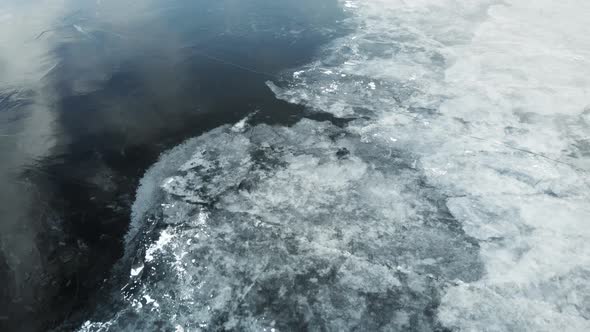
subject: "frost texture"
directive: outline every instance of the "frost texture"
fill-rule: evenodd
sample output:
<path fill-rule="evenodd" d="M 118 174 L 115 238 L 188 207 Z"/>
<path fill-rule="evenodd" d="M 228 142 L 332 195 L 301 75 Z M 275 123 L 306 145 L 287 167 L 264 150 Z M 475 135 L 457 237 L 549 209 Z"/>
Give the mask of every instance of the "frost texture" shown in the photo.
<path fill-rule="evenodd" d="M 108 326 L 114 330 L 152 329 L 160 324 L 171 329 L 176 326 L 186 329 L 284 330 L 309 329 L 351 330 L 402 329 L 412 326 L 431 331 L 437 327 L 434 313 L 440 299 L 439 289 L 448 282 L 477 280 L 481 275 L 481 265 L 478 257 L 479 247 L 464 233 L 445 207 L 444 198 L 438 191 L 424 186 L 422 172 L 412 166 L 412 155 L 360 142 L 360 137 L 330 124 L 304 120 L 291 128 L 276 128 L 259 124 L 241 133 L 223 126 L 186 144 L 194 148 L 193 155 L 178 167 L 177 171 L 161 181 L 163 201 L 150 212 L 156 228 L 147 227 L 146 235 L 155 234 L 153 242 L 148 241 L 138 254 L 130 275 L 131 282 L 124 291 L 127 305 Z M 163 157 L 161 163 L 168 163 L 173 154 Z"/>
<path fill-rule="evenodd" d="M 486 274 L 480 280 L 447 289 L 437 316 L 446 327 L 466 331 L 589 331 L 590 204 L 588 175 L 590 167 L 590 57 L 589 26 L 585 23 L 590 4 L 584 1 L 506 1 L 497 4 L 484 1 L 346 1 L 358 31 L 327 48 L 323 59 L 298 72 L 287 87 L 268 84 L 279 98 L 343 116 L 364 119 L 351 122 L 347 130 L 359 134 L 365 142 L 411 152 L 418 161 L 417 166 L 426 176 L 425 182 L 448 195 L 447 206 L 464 230 L 479 241 Z"/>
<path fill-rule="evenodd" d="M 124 290 L 126 305 L 109 324 L 116 330 L 153 329 L 154 325 L 179 330 L 348 330 L 569 331 L 590 331 L 590 187 L 588 177 L 590 165 L 590 46 L 587 20 L 590 4 L 584 1 L 502 1 L 421 0 L 417 1 L 369 0 L 342 2 L 356 31 L 325 48 L 320 60 L 294 72 L 288 83 L 268 82 L 278 98 L 353 120 L 343 127 L 305 120 L 291 128 L 247 125 L 247 120 L 232 128 L 223 126 L 165 154 L 143 179 L 134 211 L 134 229 L 128 238 L 142 243 L 134 262 L 129 286 Z"/>

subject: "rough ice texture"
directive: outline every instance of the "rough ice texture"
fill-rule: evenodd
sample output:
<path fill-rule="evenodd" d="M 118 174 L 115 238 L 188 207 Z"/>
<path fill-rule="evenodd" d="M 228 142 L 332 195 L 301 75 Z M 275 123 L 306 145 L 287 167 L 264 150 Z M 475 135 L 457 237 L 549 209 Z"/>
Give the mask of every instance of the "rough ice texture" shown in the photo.
<path fill-rule="evenodd" d="M 590 331 L 590 188 L 588 176 L 590 159 L 590 26 L 586 22 L 590 3 L 581 0 L 551 1 L 371 0 L 342 2 L 356 31 L 326 47 L 319 60 L 293 73 L 289 83 L 267 83 L 279 98 L 354 120 L 342 128 L 306 120 L 290 128 L 239 125 L 238 131 L 225 126 L 186 143 L 162 158 L 143 179 L 133 219 L 144 245 L 134 266 L 144 268 L 125 292 L 128 306 L 108 323 L 120 329 L 140 329 L 162 324 L 182 329 L 289 330 L 438 330 L 446 328 L 461 331 Z M 161 236 L 175 236 L 166 245 L 158 247 Z M 146 293 L 154 302 L 145 302 Z"/>
<path fill-rule="evenodd" d="M 447 195 L 447 207 L 468 234 L 479 240 L 486 274 L 480 280 L 448 288 L 438 311 L 439 320 L 449 328 L 468 331 L 577 331 L 590 329 L 590 281 L 590 205 L 588 173 L 590 168 L 590 58 L 590 27 L 586 22 L 590 4 L 584 1 L 510 1 L 499 3 L 480 1 L 383 1 L 347 2 L 355 21 L 362 29 L 328 48 L 325 57 L 299 73 L 290 85 L 282 88 L 268 84 L 280 98 L 344 116 L 361 116 L 368 120 L 352 122 L 348 129 L 361 135 L 364 141 L 412 152 L 418 160 L 417 166 L 426 176 L 426 182 Z"/>
<path fill-rule="evenodd" d="M 435 313 L 440 300 L 440 290 L 449 282 L 478 280 L 482 272 L 478 246 L 473 238 L 467 236 L 445 206 L 445 196 L 424 184 L 424 174 L 411 165 L 413 157 L 404 152 L 361 142 L 360 137 L 330 124 L 304 120 L 290 129 L 260 125 L 239 133 L 227 127 L 217 129 L 185 144 L 193 148 L 193 154 L 160 184 L 162 201 L 150 210 L 147 222 L 158 226 L 146 228 L 153 238 L 136 255 L 129 286 L 124 291 L 127 306 L 110 323 L 109 328 L 116 330 L 152 329 L 155 325 L 171 328 L 180 325 L 183 329 L 286 330 L 352 330 L 402 329 L 411 327 L 432 330 L 438 328 Z M 158 163 L 167 164 L 178 155 L 170 153 Z M 149 173 L 158 178 L 157 163 Z M 151 237 L 140 230 L 142 237 Z"/>

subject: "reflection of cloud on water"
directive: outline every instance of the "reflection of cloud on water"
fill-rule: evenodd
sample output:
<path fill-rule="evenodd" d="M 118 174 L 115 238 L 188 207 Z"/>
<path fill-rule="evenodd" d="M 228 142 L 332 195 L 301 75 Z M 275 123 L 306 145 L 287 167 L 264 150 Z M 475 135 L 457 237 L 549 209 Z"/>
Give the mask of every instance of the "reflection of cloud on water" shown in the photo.
<path fill-rule="evenodd" d="M 16 3 L 12 2 L 0 4 L 0 23 L 2 27 L 0 31 L 0 85 L 3 90 L 8 87 L 21 88 L 32 85 L 36 86 L 44 75 L 56 64 L 50 53 L 51 47 L 51 34 L 47 33 L 40 38 L 36 38 L 40 33 L 54 28 L 58 23 L 56 19 L 62 15 L 64 11 L 64 1 L 43 1 L 39 3 Z"/>
<path fill-rule="evenodd" d="M 58 64 L 52 53 L 54 34 L 45 32 L 40 38 L 35 38 L 45 31 L 51 31 L 65 11 L 65 1 L 41 1 L 31 2 L 3 1 L 0 5 L 0 184 L 0 200 L 2 204 L 0 211 L 0 264 L 5 266 L 0 272 L 0 281 L 9 290 L 0 297 L 0 302 L 12 301 L 8 307 L 12 311 L 4 312 L 10 320 L 23 314 L 22 310 L 28 306 L 30 310 L 38 310 L 36 299 L 45 297 L 41 280 L 45 277 L 44 271 L 47 263 L 47 253 L 39 248 L 37 240 L 42 229 L 42 215 L 46 212 L 42 206 L 42 197 L 28 181 L 20 176 L 21 172 L 36 161 L 48 155 L 55 142 L 55 115 L 52 109 L 52 92 L 42 79 Z M 33 325 L 26 325 L 23 329 L 31 329 Z M 35 324 L 32 319 L 28 324 Z"/>
<path fill-rule="evenodd" d="M 0 312 L 0 326 L 4 315 L 13 320 L 24 320 L 15 316 L 26 305 L 39 310 L 31 324 L 41 323 L 53 311 L 66 314 L 75 295 L 62 291 L 67 287 L 83 299 L 85 287 L 102 277 L 100 268 L 106 270 L 112 262 L 106 257 L 118 251 L 105 243 L 116 243 L 117 234 L 105 225 L 104 214 L 124 216 L 120 193 L 133 186 L 130 173 L 148 166 L 168 144 L 225 122 L 239 119 L 241 114 L 263 105 L 275 106 L 278 102 L 264 84 L 271 74 L 293 65 L 334 32 L 322 26 L 333 7 L 313 4 L 315 0 L 283 1 L 280 5 L 262 0 L 246 1 L 228 0 L 218 1 L 100 0 L 9 0 L 0 2 L 0 186 L 0 283 L 10 285 L 10 294 L 0 294 L 0 301 L 21 297 L 22 301 L 10 306 L 14 312 Z M 98 241 L 76 242 L 81 238 L 67 227 L 72 224 L 80 228 L 89 227 Z M 63 308 L 36 299 L 49 298 L 58 293 L 64 297 L 56 301 Z M 77 278 L 84 281 L 78 295 Z M 101 242 L 104 234 L 112 235 L 110 240 Z M 96 191 L 104 195 L 93 201 Z M 307 8 L 305 13 L 292 9 Z M 5 275 L 6 266 L 13 272 Z"/>

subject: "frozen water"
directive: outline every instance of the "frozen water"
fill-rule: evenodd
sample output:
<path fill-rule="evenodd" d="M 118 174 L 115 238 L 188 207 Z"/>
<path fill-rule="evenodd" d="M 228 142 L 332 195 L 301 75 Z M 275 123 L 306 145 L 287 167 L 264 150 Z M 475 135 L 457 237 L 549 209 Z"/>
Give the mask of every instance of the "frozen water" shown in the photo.
<path fill-rule="evenodd" d="M 418 160 L 417 167 L 425 173 L 427 183 L 444 192 L 449 198 L 446 203 L 452 215 L 460 221 L 464 230 L 479 241 L 486 274 L 478 281 L 449 288 L 439 309 L 439 318 L 444 325 L 459 330 L 509 331 L 514 330 L 552 331 L 557 330 L 577 331 L 590 329 L 588 276 L 590 259 L 588 224 L 590 220 L 588 173 L 590 167 L 588 149 L 590 90 L 590 44 L 586 36 L 590 31 L 585 18 L 590 9 L 585 1 L 566 1 L 557 5 L 548 1 L 510 1 L 499 4 L 481 1 L 414 1 L 410 4 L 400 1 L 358 1 L 352 18 L 362 29 L 328 48 L 324 59 L 312 64 L 285 89 L 269 84 L 280 98 L 340 115 L 363 117 L 367 120 L 353 122 L 349 128 L 363 137 L 364 141 L 412 152 Z M 339 92 L 328 93 L 323 87 L 334 84 L 339 86 Z M 329 78 L 320 74 L 327 70 L 340 74 Z M 366 82 L 379 82 L 374 91 Z"/>
<path fill-rule="evenodd" d="M 590 6 L 586 1 L 430 1 L 367 0 L 343 2 L 355 32 L 327 46 L 319 60 L 290 74 L 289 84 L 267 82 L 278 98 L 353 120 L 344 127 L 304 120 L 290 128 L 248 125 L 247 120 L 234 127 L 220 127 L 169 152 L 145 175 L 134 210 L 134 228 L 129 238 L 141 242 L 133 266 L 145 265 L 143 273 L 125 289 L 126 307 L 109 322 L 117 330 L 149 329 L 158 326 L 183 330 L 436 330 L 447 328 L 462 331 L 590 331 L 590 209 L 588 172 L 590 165 L 590 26 L 585 22 Z M 147 305 L 146 294 L 160 306 Z M 172 239 L 160 246 L 163 237 Z"/>
<path fill-rule="evenodd" d="M 227 125 L 184 144 L 194 148 L 192 155 L 161 183 L 162 201 L 147 213 L 156 216 L 145 225 L 148 230 L 155 229 L 155 240 L 138 251 L 134 264 L 144 270 L 139 279 L 133 279 L 125 291 L 128 307 L 111 322 L 114 329 L 152 329 L 157 323 L 186 329 L 289 330 L 300 329 L 397 329 L 412 326 L 435 329 L 435 310 L 440 300 L 440 289 L 450 282 L 473 281 L 481 277 L 482 267 L 478 256 L 479 248 L 473 239 L 465 234 L 445 206 L 443 194 L 424 185 L 424 173 L 408 164 L 412 159 L 407 153 L 362 142 L 359 136 L 327 123 L 303 120 L 290 129 L 259 125 L 238 133 Z M 156 174 L 160 164 L 169 164 L 176 157 L 174 151 L 164 157 L 148 174 Z"/>

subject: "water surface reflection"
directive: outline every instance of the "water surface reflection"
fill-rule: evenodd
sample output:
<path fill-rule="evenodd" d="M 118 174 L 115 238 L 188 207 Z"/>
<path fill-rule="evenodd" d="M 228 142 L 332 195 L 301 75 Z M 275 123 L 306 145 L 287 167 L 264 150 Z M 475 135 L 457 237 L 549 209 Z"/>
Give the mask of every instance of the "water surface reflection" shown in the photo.
<path fill-rule="evenodd" d="M 77 310 L 102 282 L 113 263 L 122 253 L 121 239 L 127 228 L 129 212 L 138 179 L 162 151 L 188 138 L 225 123 L 236 121 L 257 109 L 256 122 L 291 123 L 302 116 L 301 108 L 277 100 L 264 83 L 270 79 L 278 80 L 282 70 L 309 62 L 321 45 L 339 34 L 338 22 L 343 18 L 334 1 L 199 0 L 73 1 L 48 1 L 10 1 L 0 6 L 0 138 L 1 224 L 0 282 L 12 286 L 2 289 L 0 320 L 8 329 L 35 330 L 54 325 Z"/>

